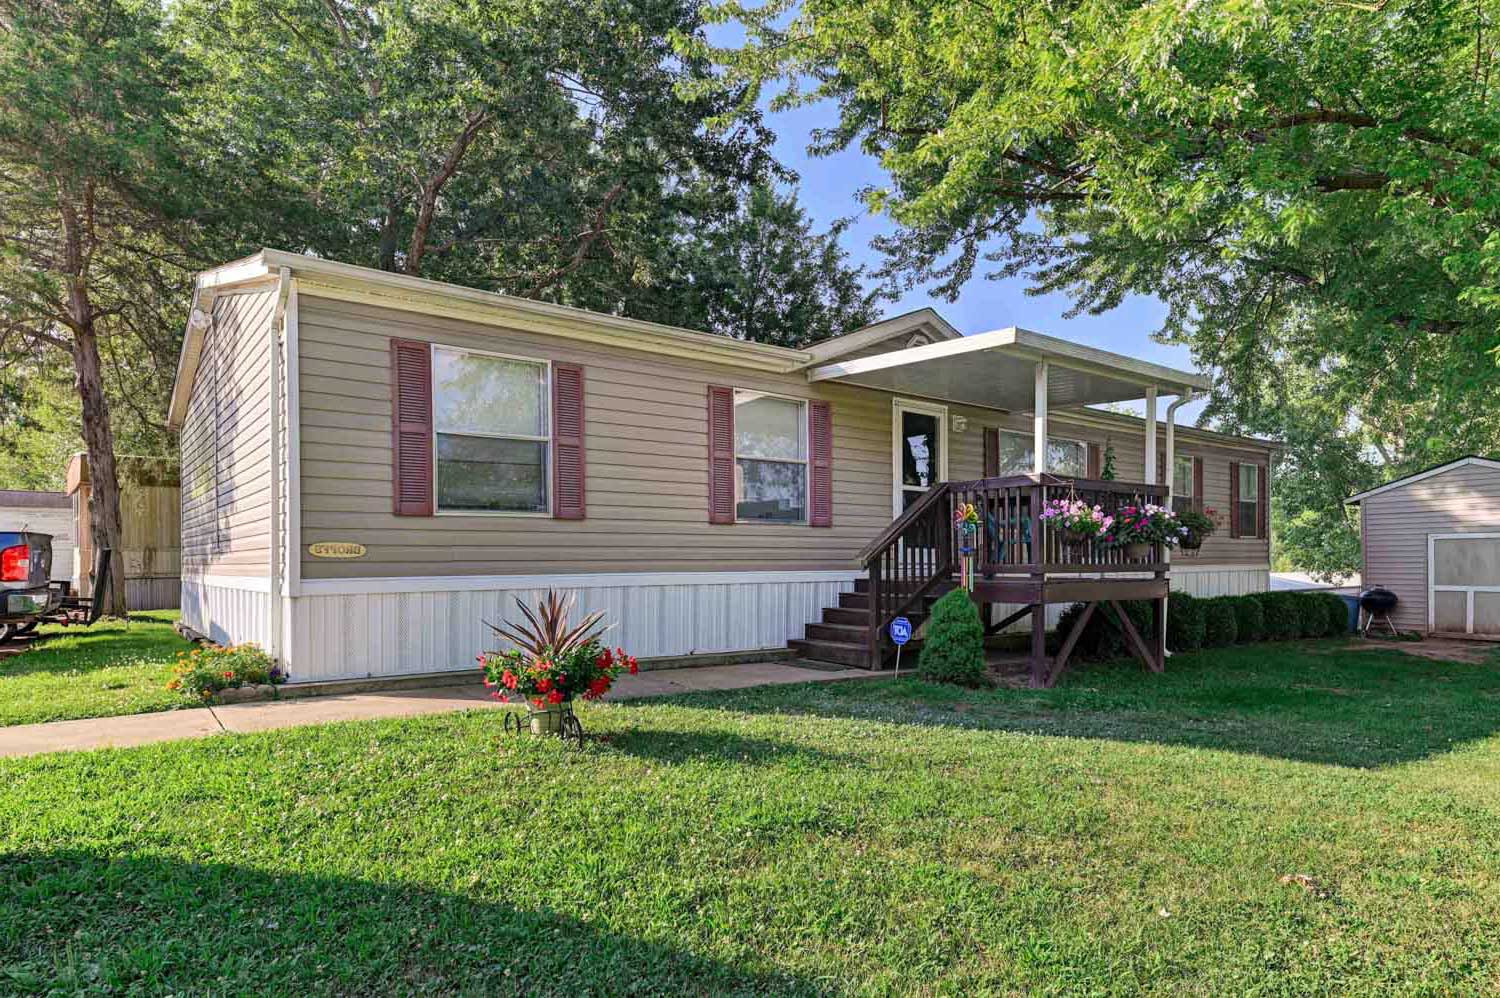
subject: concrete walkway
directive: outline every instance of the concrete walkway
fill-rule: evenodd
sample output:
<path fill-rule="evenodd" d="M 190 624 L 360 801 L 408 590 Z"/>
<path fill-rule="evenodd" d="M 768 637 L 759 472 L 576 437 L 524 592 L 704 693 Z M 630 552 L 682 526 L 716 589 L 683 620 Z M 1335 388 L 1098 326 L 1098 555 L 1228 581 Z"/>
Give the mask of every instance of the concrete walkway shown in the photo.
<path fill-rule="evenodd" d="M 403 717 L 464 710 L 503 708 L 478 684 L 320 696 L 308 696 L 114 717 L 0 727 L 0 757 L 140 745 L 155 742 L 204 737 L 224 733 L 243 733 L 339 721 Z M 661 670 L 621 676 L 606 700 L 625 700 L 699 691 L 874 677 L 881 674 L 857 669 L 830 671 L 781 662 Z"/>

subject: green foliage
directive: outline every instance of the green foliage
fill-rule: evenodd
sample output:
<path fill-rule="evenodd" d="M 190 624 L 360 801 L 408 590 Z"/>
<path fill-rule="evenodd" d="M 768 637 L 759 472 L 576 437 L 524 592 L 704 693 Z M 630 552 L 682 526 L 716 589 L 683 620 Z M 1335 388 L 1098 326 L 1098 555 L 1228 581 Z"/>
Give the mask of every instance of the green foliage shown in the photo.
<path fill-rule="evenodd" d="M 1175 590 L 1169 593 L 1167 611 L 1167 647 L 1174 652 L 1194 651 L 1204 645 L 1206 630 L 1205 601 L 1186 593 Z"/>
<path fill-rule="evenodd" d="M 1222 597 L 1231 604 L 1235 612 L 1237 641 L 1243 643 L 1263 640 L 1265 636 L 1265 621 L 1263 603 L 1256 594 Z"/>
<path fill-rule="evenodd" d="M 1100 479 L 1104 481 L 1112 481 L 1116 478 L 1115 455 L 1114 445 L 1111 438 L 1106 436 L 1101 464 Z"/>
<path fill-rule="evenodd" d="M 221 690 L 283 681 L 283 677 L 271 658 L 255 643 L 246 643 L 232 646 L 208 645 L 179 653 L 173 669 L 173 677 L 166 685 L 167 690 L 205 701 Z"/>
<path fill-rule="evenodd" d="M 185 705 L 182 697 L 166 689 L 176 655 L 191 646 L 171 627 L 177 611 L 157 611 L 132 614 L 127 621 L 108 619 L 85 627 L 44 624 L 37 629 L 37 637 L 19 653 L 0 655 L 0 726 L 158 711 Z"/>
<path fill-rule="evenodd" d="M 889 214 L 899 229 L 878 242 L 888 258 L 883 272 L 899 289 L 922 285 L 951 300 L 978 271 L 999 279 L 1027 278 L 1034 293 L 1069 294 L 1076 313 L 1100 314 L 1139 294 L 1166 304 L 1159 339 L 1188 346 L 1217 379 L 1205 417 L 1230 430 L 1276 435 L 1290 444 L 1277 481 L 1278 556 L 1325 577 L 1356 568 L 1357 532 L 1342 499 L 1359 487 L 1468 452 L 1500 452 L 1500 369 L 1494 364 L 1500 317 L 1500 115 L 1492 38 L 1500 22 L 1500 0 L 1257 4 L 1226 0 L 1162 5 L 1095 0 L 1059 5 L 1030 2 L 912 4 L 904 0 L 782 0 L 762 5 L 727 3 L 720 11 L 745 23 L 752 45 L 718 54 L 750 107 L 765 86 L 790 81 L 781 103 L 831 101 L 839 120 L 818 135 L 817 151 L 860 149 L 877 158 L 891 181 L 867 193 L 869 208 Z"/>
<path fill-rule="evenodd" d="M 918 664 L 918 674 L 924 679 L 967 686 L 979 686 L 985 681 L 984 634 L 977 608 L 966 591 L 956 589 L 944 595 L 934 604 L 931 616 L 926 624 Z"/>
<path fill-rule="evenodd" d="M 1317 594 L 1318 599 L 1324 606 L 1326 617 L 1324 635 L 1332 637 L 1350 633 L 1348 604 L 1340 596 L 1328 593 Z"/>
<path fill-rule="evenodd" d="M 1227 596 L 1219 596 L 1201 601 L 1203 609 L 1204 623 L 1204 638 L 1203 643 L 1205 647 L 1222 647 L 1234 644 L 1239 638 L 1238 615 L 1234 601 L 1237 597 Z"/>
<path fill-rule="evenodd" d="M 1286 591 L 1269 591 L 1255 594 L 1262 607 L 1264 619 L 1264 637 L 1268 640 L 1288 640 L 1301 637 L 1303 633 L 1304 601 L 1298 593 Z"/>

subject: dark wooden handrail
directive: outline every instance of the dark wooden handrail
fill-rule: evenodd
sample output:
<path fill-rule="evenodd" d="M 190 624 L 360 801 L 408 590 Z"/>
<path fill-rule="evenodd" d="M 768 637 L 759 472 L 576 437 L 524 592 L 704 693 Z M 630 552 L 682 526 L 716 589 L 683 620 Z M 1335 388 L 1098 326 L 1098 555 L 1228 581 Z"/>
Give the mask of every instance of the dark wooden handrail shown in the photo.
<path fill-rule="evenodd" d="M 943 482 L 932 487 L 898 517 L 880 534 L 860 551 L 856 558 L 868 569 L 871 558 L 878 552 L 883 550 L 893 542 L 912 521 L 925 514 L 929 508 L 947 496 L 949 489 L 949 483 Z"/>

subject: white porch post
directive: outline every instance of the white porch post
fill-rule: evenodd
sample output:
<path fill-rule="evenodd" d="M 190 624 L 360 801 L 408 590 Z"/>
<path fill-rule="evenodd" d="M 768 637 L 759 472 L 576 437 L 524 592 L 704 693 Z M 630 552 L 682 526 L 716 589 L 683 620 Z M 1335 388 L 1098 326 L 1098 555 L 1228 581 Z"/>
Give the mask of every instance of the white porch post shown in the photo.
<path fill-rule="evenodd" d="M 1157 480 L 1157 454 L 1156 450 L 1157 416 L 1156 412 L 1157 390 L 1154 385 L 1146 388 L 1145 401 L 1145 434 L 1144 475 L 1146 484 L 1154 484 Z"/>
<path fill-rule="evenodd" d="M 1048 390 L 1049 364 L 1044 361 L 1035 364 L 1034 413 L 1034 474 L 1039 475 L 1047 473 L 1048 403 Z"/>

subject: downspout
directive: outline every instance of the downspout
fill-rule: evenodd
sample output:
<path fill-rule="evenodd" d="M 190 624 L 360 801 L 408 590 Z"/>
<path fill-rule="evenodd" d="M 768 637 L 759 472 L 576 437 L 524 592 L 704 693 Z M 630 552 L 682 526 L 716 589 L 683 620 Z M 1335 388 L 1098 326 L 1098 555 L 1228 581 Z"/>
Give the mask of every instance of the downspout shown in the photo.
<path fill-rule="evenodd" d="M 1166 487 L 1166 506 L 1172 508 L 1175 464 L 1175 414 L 1179 407 L 1199 397 L 1192 389 L 1177 397 L 1168 405 L 1165 416 L 1164 460 L 1166 465 L 1161 474 Z M 1170 580 L 1171 547 L 1164 547 L 1163 555 L 1169 567 L 1168 576 Z M 1162 627 L 1166 628 L 1168 608 L 1164 603 L 1162 614 Z M 1167 649 L 1166 654 L 1170 656 L 1171 650 Z"/>
<path fill-rule="evenodd" d="M 270 642 L 269 655 L 274 662 L 283 663 L 284 627 L 282 589 L 282 548 L 281 439 L 282 351 L 285 340 L 283 327 L 291 281 L 290 268 L 282 267 L 279 271 L 277 299 L 271 325 L 273 339 L 270 361 L 270 522 L 269 589 Z"/>

